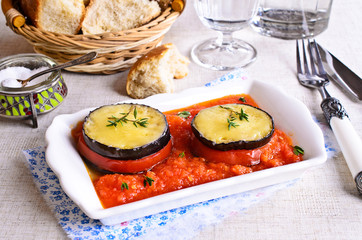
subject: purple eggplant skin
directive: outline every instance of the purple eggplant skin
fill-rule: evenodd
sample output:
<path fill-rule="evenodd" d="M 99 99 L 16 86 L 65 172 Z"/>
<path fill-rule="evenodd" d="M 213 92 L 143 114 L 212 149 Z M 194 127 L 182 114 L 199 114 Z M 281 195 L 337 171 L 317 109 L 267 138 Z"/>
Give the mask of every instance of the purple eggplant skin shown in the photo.
<path fill-rule="evenodd" d="M 159 138 L 154 141 L 139 147 L 131 149 L 123 149 L 117 148 L 103 144 L 89 137 L 85 132 L 83 127 L 82 132 L 86 145 L 93 151 L 103 156 L 111 159 L 122 160 L 136 160 L 153 154 L 159 151 L 168 144 L 171 139 L 171 136 L 168 123 L 164 114 L 157 109 L 153 108 L 157 111 L 162 114 L 165 122 L 165 128 L 163 132 Z M 86 122 L 89 115 L 94 111 L 102 107 L 99 107 L 88 114 L 85 119 L 84 123 Z M 127 103 L 127 104 L 140 106 L 141 105 L 148 107 L 148 105 Z"/>
<path fill-rule="evenodd" d="M 200 141 L 205 145 L 212 149 L 223 151 L 236 150 L 250 150 L 258 148 L 262 146 L 263 146 L 269 142 L 274 132 L 274 122 L 273 118 L 270 114 L 263 110 L 259 108 L 252 106 L 250 106 L 266 113 L 271 120 L 272 122 L 272 129 L 267 136 L 257 140 L 248 141 L 244 140 L 237 141 L 226 143 L 216 143 L 204 137 L 197 129 L 194 124 L 194 121 L 197 116 L 197 114 L 196 114 L 191 123 L 191 129 L 196 138 Z"/>

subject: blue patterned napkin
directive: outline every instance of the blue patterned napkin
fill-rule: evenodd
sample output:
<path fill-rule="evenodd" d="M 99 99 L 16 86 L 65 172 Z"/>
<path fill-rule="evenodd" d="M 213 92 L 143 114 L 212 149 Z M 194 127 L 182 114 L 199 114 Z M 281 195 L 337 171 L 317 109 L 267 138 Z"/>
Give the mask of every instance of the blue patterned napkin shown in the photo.
<path fill-rule="evenodd" d="M 171 210 L 137 219 L 112 226 L 105 226 L 98 220 L 91 219 L 84 214 L 80 209 L 63 191 L 56 176 L 47 164 L 45 158 L 45 147 L 38 147 L 36 148 L 23 151 L 36 185 L 47 203 L 55 214 L 56 217 L 69 238 L 77 240 L 84 239 L 173 239 L 189 239 L 193 237 L 207 226 L 221 222 L 226 218 L 234 214 L 239 214 L 245 212 L 250 206 L 267 198 L 277 191 L 293 185 L 299 180 L 297 179 L 283 183 L 224 197 Z M 205 86 L 213 86 L 229 80 L 242 80 L 248 78 L 241 70 L 229 73 Z M 326 147 L 327 153 L 332 154 L 336 151 L 332 146 L 336 146 L 331 135 L 326 134 Z M 320 126 L 324 132 L 328 132 L 328 126 Z"/>

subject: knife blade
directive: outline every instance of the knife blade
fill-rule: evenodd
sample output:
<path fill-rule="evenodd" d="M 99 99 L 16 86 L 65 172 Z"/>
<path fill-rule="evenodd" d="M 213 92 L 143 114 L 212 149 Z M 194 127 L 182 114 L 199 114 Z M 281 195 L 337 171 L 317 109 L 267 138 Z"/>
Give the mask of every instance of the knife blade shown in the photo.
<path fill-rule="evenodd" d="M 362 101 L 362 79 L 327 50 L 317 43 L 318 48 L 326 71 L 328 75 L 344 89 L 356 98 Z"/>

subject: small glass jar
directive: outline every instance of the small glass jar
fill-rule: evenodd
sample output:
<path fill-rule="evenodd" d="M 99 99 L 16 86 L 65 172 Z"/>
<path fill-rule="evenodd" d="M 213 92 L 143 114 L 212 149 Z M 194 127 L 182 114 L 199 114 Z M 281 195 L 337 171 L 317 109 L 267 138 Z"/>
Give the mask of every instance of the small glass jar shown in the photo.
<path fill-rule="evenodd" d="M 5 88 L 0 85 L 0 117 L 3 117 L 17 119 L 32 119 L 33 123 L 33 127 L 37 128 L 37 115 L 48 112 L 59 106 L 63 101 L 67 94 L 68 90 L 60 71 L 58 70 L 53 72 L 46 78 L 42 81 L 36 84 L 18 88 Z M 51 58 L 40 54 L 19 54 L 0 59 L 0 71 L 12 67 L 24 67 L 32 70 L 44 67 L 50 68 L 58 64 Z"/>

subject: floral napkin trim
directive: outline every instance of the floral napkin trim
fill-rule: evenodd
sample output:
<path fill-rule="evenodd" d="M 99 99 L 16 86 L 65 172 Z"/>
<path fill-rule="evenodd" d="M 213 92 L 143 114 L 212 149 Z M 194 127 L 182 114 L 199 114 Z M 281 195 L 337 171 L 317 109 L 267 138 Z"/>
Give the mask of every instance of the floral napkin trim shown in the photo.
<path fill-rule="evenodd" d="M 246 211 L 252 205 L 270 196 L 277 191 L 293 185 L 298 179 L 292 181 L 267 187 L 207 201 L 167 211 L 126 222 L 112 226 L 105 226 L 98 220 L 91 219 L 85 214 L 80 209 L 65 193 L 60 186 L 58 179 L 46 162 L 45 157 L 45 147 L 38 147 L 36 148 L 23 151 L 33 177 L 35 184 L 54 213 L 60 224 L 71 239 L 140 239 L 144 238 L 151 239 L 171 239 L 188 239 L 192 237 L 207 226 L 213 224 L 219 223 L 228 216 Z"/>

